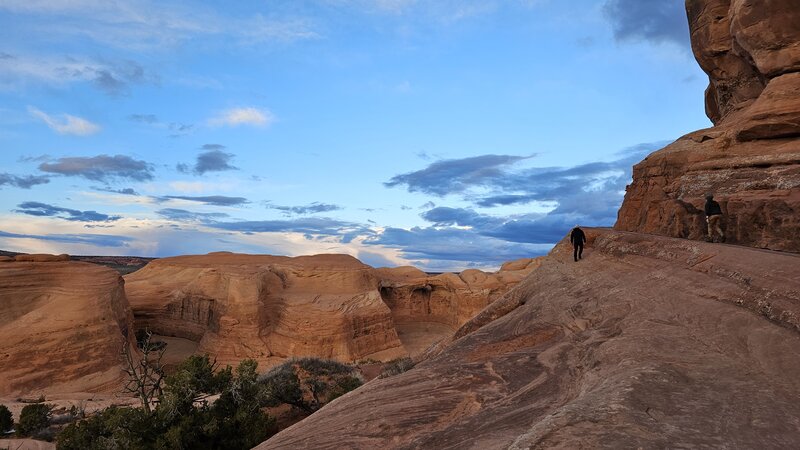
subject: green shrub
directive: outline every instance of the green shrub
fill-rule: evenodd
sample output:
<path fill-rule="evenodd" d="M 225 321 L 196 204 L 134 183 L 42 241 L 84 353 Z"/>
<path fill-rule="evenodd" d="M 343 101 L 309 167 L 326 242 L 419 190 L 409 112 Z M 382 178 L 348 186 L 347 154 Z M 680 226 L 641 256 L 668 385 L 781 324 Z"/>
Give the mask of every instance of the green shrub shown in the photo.
<path fill-rule="evenodd" d="M 176 372 L 166 380 L 164 393 L 154 411 L 148 414 L 141 408 L 109 408 L 85 420 L 67 426 L 58 438 L 58 449 L 86 449 L 91 450 L 127 448 L 142 449 L 251 449 L 277 432 L 275 421 L 260 409 L 263 398 L 257 378 L 257 362 L 250 360 L 242 361 L 234 372 L 230 366 L 218 371 L 208 357 L 193 356 L 185 361 Z M 206 401 L 205 396 L 215 393 L 221 394 L 215 402 Z"/>
<path fill-rule="evenodd" d="M 277 406 L 281 404 L 287 404 L 295 407 L 306 413 L 311 414 L 332 400 L 360 386 L 362 382 L 360 375 L 355 368 L 336 361 L 308 357 L 290 360 L 274 368 L 261 378 L 261 382 L 265 404 L 269 406 Z"/>
<path fill-rule="evenodd" d="M 52 405 L 41 403 L 27 405 L 22 409 L 16 431 L 19 436 L 30 436 L 49 426 L 52 412 Z"/>
<path fill-rule="evenodd" d="M 12 414 L 8 408 L 4 405 L 0 405 L 0 436 L 4 434 L 13 428 L 14 423 Z"/>

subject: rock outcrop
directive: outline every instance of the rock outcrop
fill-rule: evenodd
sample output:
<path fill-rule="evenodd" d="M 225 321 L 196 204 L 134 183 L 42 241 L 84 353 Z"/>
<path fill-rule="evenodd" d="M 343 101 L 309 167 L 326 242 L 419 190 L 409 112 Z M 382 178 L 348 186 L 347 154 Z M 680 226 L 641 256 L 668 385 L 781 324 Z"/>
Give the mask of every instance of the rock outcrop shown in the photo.
<path fill-rule="evenodd" d="M 625 232 L 586 229 L 590 243 L 583 260 L 574 264 L 568 242 L 561 242 L 522 283 L 462 327 L 453 342 L 436 351 L 410 371 L 385 379 L 377 379 L 334 401 L 315 414 L 264 442 L 258 449 L 301 448 L 329 449 L 348 448 L 511 448 L 798 448 L 800 439 L 800 335 L 800 257 L 791 254 Z"/>
<path fill-rule="evenodd" d="M 45 255 L 17 255 L 14 261 L 0 262 L 0 395 L 58 392 L 91 392 L 119 390 L 123 379 L 121 349 L 124 341 L 134 348 L 132 317 L 125 295 L 122 278 L 113 270 L 90 264 L 66 261 L 69 257 Z"/>
<path fill-rule="evenodd" d="M 455 330 L 525 278 L 538 264 L 538 259 L 524 259 L 504 264 L 500 271 L 492 273 L 471 269 L 458 273 L 448 273 L 432 276 L 412 267 L 387 268 L 375 269 L 381 281 L 380 290 L 382 298 L 392 311 L 393 317 L 397 320 L 428 321 L 451 325 Z"/>
<path fill-rule="evenodd" d="M 290 257 L 214 253 L 201 256 L 185 256 L 155 260 L 126 278 L 126 288 L 138 328 L 148 328 L 157 334 L 186 338 L 199 342 L 198 352 L 214 355 L 221 363 L 236 363 L 246 357 L 269 364 L 271 357 L 315 356 L 351 361 L 367 358 L 386 360 L 406 355 L 392 322 L 391 312 L 381 299 L 377 287 L 379 282 L 372 268 L 347 255 L 321 255 L 290 258 Z"/>
<path fill-rule="evenodd" d="M 751 2 L 732 0 L 686 0 L 693 50 L 698 63 L 709 76 L 710 84 L 706 92 L 706 113 L 716 126 L 689 134 L 667 147 L 652 154 L 633 168 L 633 182 L 628 188 L 615 228 L 620 230 L 645 232 L 694 239 L 703 238 L 705 231 L 705 218 L 702 211 L 705 193 L 714 193 L 725 212 L 724 229 L 727 241 L 743 245 L 800 253 L 800 25 L 800 3 L 796 0 L 763 0 Z"/>
<path fill-rule="evenodd" d="M 315 356 L 347 361 L 392 359 L 416 353 L 434 341 L 447 335 L 521 280 L 537 264 L 532 260 L 519 261 L 510 269 L 491 274 L 470 270 L 459 275 L 449 274 L 430 276 L 414 268 L 374 269 L 347 255 L 320 255 L 291 258 L 274 256 L 214 253 L 201 256 L 185 256 L 155 260 L 142 269 L 126 277 L 126 291 L 134 312 L 137 328 L 150 330 L 157 334 L 187 339 L 200 343 L 196 352 L 214 355 L 221 363 L 235 363 L 245 358 L 253 358 L 269 366 L 288 357 Z"/>

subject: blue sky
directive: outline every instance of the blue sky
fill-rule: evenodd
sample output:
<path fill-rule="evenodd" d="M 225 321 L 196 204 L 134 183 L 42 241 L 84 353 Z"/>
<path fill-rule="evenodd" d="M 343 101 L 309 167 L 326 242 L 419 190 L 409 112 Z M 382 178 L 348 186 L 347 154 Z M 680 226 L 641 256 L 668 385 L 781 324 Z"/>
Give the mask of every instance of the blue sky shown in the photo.
<path fill-rule="evenodd" d="M 158 256 L 227 251 L 294 255 L 330 252 L 349 253 L 374 266 L 413 264 L 429 270 L 458 270 L 469 267 L 496 268 L 502 261 L 543 254 L 574 225 L 612 226 L 634 163 L 684 133 L 711 125 L 703 113 L 703 92 L 708 80 L 692 58 L 682 0 L 478 0 L 320 0 L 215 2 L 72 0 L 1 0 L 0 15 L 0 249 L 29 252 Z"/>

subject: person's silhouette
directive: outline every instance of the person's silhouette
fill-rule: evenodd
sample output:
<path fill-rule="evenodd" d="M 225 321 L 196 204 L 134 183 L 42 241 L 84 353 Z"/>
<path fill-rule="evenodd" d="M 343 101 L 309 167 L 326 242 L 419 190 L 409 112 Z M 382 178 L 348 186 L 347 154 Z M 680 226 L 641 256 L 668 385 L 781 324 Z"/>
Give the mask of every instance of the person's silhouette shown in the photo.
<path fill-rule="evenodd" d="M 585 244 L 587 240 L 584 232 L 576 225 L 572 230 L 570 234 L 570 240 L 574 247 L 574 261 L 576 262 L 582 258 L 582 252 Z"/>

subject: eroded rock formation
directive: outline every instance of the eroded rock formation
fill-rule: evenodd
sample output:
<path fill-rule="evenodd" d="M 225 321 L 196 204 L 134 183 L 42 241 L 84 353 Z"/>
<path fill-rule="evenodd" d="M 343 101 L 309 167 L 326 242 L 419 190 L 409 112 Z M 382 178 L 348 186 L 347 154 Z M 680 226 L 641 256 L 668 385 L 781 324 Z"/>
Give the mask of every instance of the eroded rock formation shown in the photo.
<path fill-rule="evenodd" d="M 490 449 L 565 448 L 797 448 L 800 441 L 800 349 L 800 259 L 797 255 L 641 234 L 587 229 L 590 244 L 582 261 L 573 263 L 569 242 L 560 243 L 532 275 L 461 328 L 455 338 L 408 372 L 388 378 L 374 380 L 262 444 L 259 449 L 298 448 L 332 449 L 345 448 L 473 448 Z"/>
<path fill-rule="evenodd" d="M 800 25 L 800 2 L 796 0 L 686 0 L 694 55 L 711 80 L 706 93 L 706 113 L 716 126 L 689 134 L 667 147 L 652 154 L 633 168 L 634 181 L 628 188 L 615 229 L 637 231 L 695 239 L 703 238 L 705 231 L 705 219 L 702 211 L 705 193 L 713 193 L 721 204 L 726 217 L 723 228 L 728 242 L 757 247 L 796 252 L 800 251 Z"/>
<path fill-rule="evenodd" d="M 14 260 L 0 261 L 0 395 L 19 393 L 29 395 L 33 392 L 89 392 L 119 390 L 123 379 L 121 349 L 127 335 L 127 343 L 133 346 L 132 316 L 125 296 L 122 279 L 116 271 L 96 265 L 68 261 L 67 255 L 17 255 Z"/>
<path fill-rule="evenodd" d="M 244 358 L 254 358 L 269 365 L 292 356 L 316 356 L 351 362 L 366 359 L 387 360 L 416 353 L 437 339 L 447 335 L 523 278 L 537 264 L 532 260 L 523 260 L 493 275 L 471 270 L 458 275 L 446 274 L 431 277 L 415 268 L 374 269 L 347 255 L 320 255 L 294 258 L 273 256 L 216 253 L 202 256 L 187 256 L 160 259 L 126 277 L 126 289 L 139 329 L 147 328 L 157 334 L 188 339 L 199 343 L 197 353 L 209 353 L 224 363 L 235 363 Z"/>
<path fill-rule="evenodd" d="M 269 357 L 316 356 L 351 361 L 367 358 L 386 360 L 405 355 L 392 322 L 391 313 L 381 299 L 377 287 L 379 282 L 370 267 L 349 256 L 341 255 L 321 255 L 291 258 L 287 257 L 215 253 L 201 256 L 185 256 L 155 260 L 142 269 L 126 277 L 126 290 L 139 328 L 148 328 L 158 334 L 181 337 L 200 342 L 198 352 L 214 355 L 221 363 L 235 363 L 246 357 L 269 363 Z"/>
<path fill-rule="evenodd" d="M 391 310 L 396 320 L 428 321 L 442 323 L 457 328 L 498 298 L 523 279 L 538 265 L 538 259 L 525 259 L 506 264 L 499 272 L 489 273 L 473 269 L 466 270 L 458 274 L 448 273 L 432 276 L 412 267 L 386 268 L 376 270 L 381 282 L 380 288 L 382 297 Z"/>

